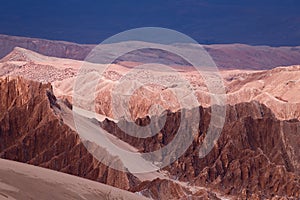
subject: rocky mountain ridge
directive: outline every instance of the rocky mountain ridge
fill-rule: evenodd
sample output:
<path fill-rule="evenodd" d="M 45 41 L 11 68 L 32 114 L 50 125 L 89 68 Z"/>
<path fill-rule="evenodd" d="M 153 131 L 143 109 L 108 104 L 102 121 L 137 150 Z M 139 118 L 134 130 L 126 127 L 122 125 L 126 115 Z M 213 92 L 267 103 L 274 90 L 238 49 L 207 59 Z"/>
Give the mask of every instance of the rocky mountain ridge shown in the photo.
<path fill-rule="evenodd" d="M 56 102 L 56 97 L 53 95 L 51 85 L 31 81 L 20 78 L 12 78 L 8 77 L 0 79 L 1 100 L 0 111 L 0 134 L 1 138 L 0 157 L 52 169 L 104 183 L 123 189 L 128 189 L 134 184 L 137 179 L 132 175 L 117 171 L 109 168 L 97 160 L 87 151 L 78 134 L 65 124 L 59 114 L 56 114 L 54 108 L 58 110 L 60 106 Z M 103 148 L 103 155 L 110 156 Z"/>
<path fill-rule="evenodd" d="M 74 80 L 84 62 L 74 60 L 49 57 L 20 48 L 16 48 L 0 61 L 0 88 L 1 92 L 0 119 L 0 137 L 2 141 L 0 148 L 0 157 L 48 168 L 86 178 L 127 190 L 155 199 L 299 199 L 299 173 L 300 175 L 299 138 L 299 91 L 300 69 L 298 65 L 258 71 L 248 70 L 228 70 L 220 71 L 227 94 L 226 121 L 220 137 L 215 143 L 213 150 L 203 159 L 199 159 L 199 149 L 206 137 L 211 115 L 210 104 L 210 95 L 201 76 L 194 71 L 178 69 L 183 77 L 189 80 L 201 104 L 193 109 L 199 109 L 201 117 L 199 128 L 186 152 L 176 161 L 161 171 L 144 175 L 118 171 L 110 168 L 97 160 L 86 148 L 87 141 L 82 141 L 74 128 L 66 120 L 66 108 L 71 114 Z M 92 101 L 83 102 L 78 106 L 86 112 L 85 120 L 102 127 L 110 134 L 141 153 L 157 150 L 169 144 L 174 138 L 181 122 L 180 117 L 185 113 L 185 108 L 180 109 L 178 102 L 172 92 L 173 88 L 182 89 L 180 84 L 165 87 L 153 85 L 146 85 L 136 90 L 131 97 L 129 111 L 134 122 L 114 118 L 111 105 L 113 92 L 118 83 L 133 67 L 114 64 L 107 68 L 100 81 L 96 82 L 95 71 L 87 72 L 87 77 L 81 81 L 82 92 L 93 95 L 91 84 L 95 82 L 97 95 Z M 151 106 L 157 103 L 161 105 L 167 120 L 162 130 L 154 136 L 143 139 L 130 136 L 118 127 L 119 123 L 145 126 L 160 113 Z M 155 72 L 141 71 L 130 79 L 142 78 L 146 75 L 157 75 L 165 80 L 177 81 L 175 75 L 161 71 Z M 112 156 L 106 149 L 98 147 L 97 151 L 123 166 L 122 160 Z M 97 114 L 103 114 L 95 119 L 90 116 L 91 104 L 95 102 Z"/>
<path fill-rule="evenodd" d="M 7 77 L 0 80 L 1 97 L 0 134 L 2 141 L 0 155 L 3 158 L 19 161 L 60 171 L 105 183 L 119 188 L 133 191 L 155 199 L 167 198 L 180 199 L 198 198 L 207 199 L 220 199 L 223 195 L 231 198 L 252 199 L 266 198 L 270 199 L 299 198 L 300 187 L 299 182 L 299 129 L 300 125 L 298 120 L 283 121 L 277 120 L 271 110 L 257 102 L 243 103 L 227 106 L 227 116 L 224 128 L 212 151 L 203 159 L 199 158 L 199 146 L 203 144 L 203 140 L 206 134 L 210 118 L 210 108 L 197 107 L 202 115 L 198 132 L 194 137 L 193 142 L 184 155 L 168 167 L 164 168 L 170 175 L 169 179 L 156 179 L 142 182 L 132 174 L 118 171 L 109 168 L 98 161 L 86 150 L 77 134 L 65 124 L 59 113 L 60 106 L 52 92 L 50 84 L 43 84 L 19 78 L 13 78 Z M 180 123 L 180 112 L 169 112 L 166 124 L 160 133 L 152 138 L 140 139 L 129 136 L 118 128 L 116 122 L 107 119 L 97 123 L 112 134 L 143 152 L 155 150 L 164 146 L 170 142 L 175 134 Z M 139 119 L 135 122 L 140 125 L 148 124 L 147 119 Z M 189 186 L 182 183 L 189 182 Z M 102 153 L 106 154 L 104 148 Z"/>

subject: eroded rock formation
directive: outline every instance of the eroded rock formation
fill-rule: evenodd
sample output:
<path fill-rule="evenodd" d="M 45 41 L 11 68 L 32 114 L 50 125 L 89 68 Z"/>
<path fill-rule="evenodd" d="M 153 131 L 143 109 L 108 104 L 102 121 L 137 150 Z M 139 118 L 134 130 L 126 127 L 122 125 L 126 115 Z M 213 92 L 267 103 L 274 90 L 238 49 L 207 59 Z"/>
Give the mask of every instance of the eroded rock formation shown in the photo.
<path fill-rule="evenodd" d="M 57 103 L 50 84 L 44 84 L 19 78 L 7 78 L 0 79 L 0 103 L 0 157 L 3 158 L 22 162 L 47 168 L 71 174 L 108 184 L 123 189 L 128 189 L 138 181 L 135 177 L 129 174 L 109 168 L 98 161 L 87 151 L 76 132 L 67 126 L 59 115 L 54 111 L 60 109 Z M 110 156 L 103 148 L 103 155 Z"/>
<path fill-rule="evenodd" d="M 197 186 L 203 186 L 217 190 L 226 195 L 231 195 L 245 199 L 251 199 L 255 198 L 259 199 L 281 197 L 300 198 L 300 170 L 299 165 L 300 161 L 299 156 L 300 151 L 299 146 L 300 122 L 297 120 L 281 121 L 276 119 L 272 111 L 265 106 L 256 102 L 243 103 L 232 106 L 227 106 L 227 118 L 221 135 L 211 152 L 203 159 L 199 159 L 199 147 L 203 144 L 203 140 L 206 135 L 210 119 L 210 109 L 200 107 L 201 119 L 199 126 L 199 132 L 194 138 L 193 142 L 183 156 L 166 168 L 174 179 L 188 182 Z M 106 130 L 132 145 L 136 147 L 143 152 L 147 152 L 156 150 L 168 144 L 172 139 L 176 133 L 180 122 L 180 112 L 175 113 L 169 113 L 166 123 L 160 133 L 150 138 L 143 139 L 129 136 L 125 133 L 113 122 L 106 120 L 101 124 Z M 149 124 L 149 119 L 138 120 L 136 123 L 143 126 Z M 140 187 L 142 191 L 146 187 Z M 155 182 L 151 187 L 155 187 Z M 132 126 L 129 122 L 128 126 Z M 151 183 L 143 183 L 148 185 Z"/>
<path fill-rule="evenodd" d="M 298 89 L 299 65 L 285 68 L 279 68 L 268 71 L 256 72 L 238 72 L 223 76 L 226 83 L 228 98 L 226 121 L 221 134 L 212 151 L 203 159 L 199 159 L 199 149 L 207 133 L 211 112 L 209 107 L 194 108 L 199 110 L 201 118 L 197 132 L 193 136 L 193 142 L 182 156 L 170 166 L 163 168 L 170 173 L 170 179 L 158 179 L 141 182 L 130 173 L 124 173 L 111 169 L 97 161 L 85 148 L 76 132 L 65 124 L 60 112 L 60 104 L 53 94 L 51 85 L 10 77 L 0 79 L 0 140 L 0 157 L 32 164 L 68 173 L 136 192 L 155 199 L 174 198 L 200 198 L 205 199 L 220 198 L 217 193 L 235 198 L 248 199 L 276 199 L 283 198 L 299 199 L 300 183 L 300 150 L 299 146 L 300 122 L 294 118 L 299 118 L 299 102 L 296 96 Z M 151 152 L 167 145 L 173 140 L 181 123 L 180 117 L 185 114 L 185 110 L 176 112 L 178 105 L 168 88 L 152 87 L 140 87 L 130 99 L 130 111 L 136 124 L 144 127 L 157 116 L 144 117 L 155 102 L 161 103 L 165 109 L 172 104 L 174 109 L 165 112 L 166 122 L 163 127 L 155 136 L 143 139 L 130 136 L 119 128 L 114 121 L 107 119 L 99 124 L 110 133 L 133 146 L 141 152 Z M 74 76 L 80 62 L 64 61 L 63 66 L 75 65 L 74 74 L 66 74 L 64 67 L 57 71 L 54 64 L 59 63 L 51 58 L 43 59 L 37 63 L 17 52 L 20 57 L 5 61 L 1 69 L 7 74 L 23 75 L 34 80 L 47 81 L 59 80 Z M 115 65 L 116 69 L 107 72 L 105 79 L 100 81 L 97 87 L 99 94 L 96 100 L 96 110 L 100 113 L 112 117 L 112 110 L 110 106 L 112 89 L 115 81 L 120 79 L 126 68 Z M 68 79 L 59 83 L 61 97 L 71 96 L 73 82 Z M 193 80 L 198 80 L 195 84 L 195 89 L 201 92 L 203 100 L 208 96 L 201 88 L 201 84 L 195 75 L 187 73 L 185 74 Z M 39 80 L 38 70 L 47 70 L 48 63 L 53 72 Z M 187 187 L 173 180 L 181 182 L 189 182 L 191 186 Z M 72 99 L 67 98 L 68 107 L 72 109 Z M 98 149 L 106 155 L 111 156 L 103 149 Z M 90 107 L 92 102 L 84 102 Z M 127 123 L 124 119 L 117 123 Z M 120 73 L 116 73 L 117 69 L 122 69 Z M 31 69 L 37 69 L 35 74 Z M 194 192 L 188 187 L 193 187 Z M 173 77 L 167 74 L 166 77 Z"/>

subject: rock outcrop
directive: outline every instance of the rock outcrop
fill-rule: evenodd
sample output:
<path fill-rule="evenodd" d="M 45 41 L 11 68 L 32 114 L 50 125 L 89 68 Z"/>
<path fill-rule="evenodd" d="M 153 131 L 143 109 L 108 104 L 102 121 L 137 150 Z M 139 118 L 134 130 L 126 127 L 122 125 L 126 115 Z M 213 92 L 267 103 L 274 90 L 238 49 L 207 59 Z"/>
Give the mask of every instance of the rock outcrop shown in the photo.
<path fill-rule="evenodd" d="M 233 106 L 227 106 L 227 116 L 224 128 L 212 151 L 204 158 L 199 158 L 199 147 L 202 145 L 207 132 L 210 119 L 210 109 L 200 107 L 201 119 L 198 133 L 194 138 L 193 142 L 183 156 L 166 168 L 174 179 L 188 182 L 197 186 L 202 186 L 214 189 L 226 195 L 232 195 L 244 199 L 260 199 L 280 197 L 284 198 L 287 197 L 296 199 L 300 198 L 300 161 L 299 156 L 300 150 L 299 146 L 300 122 L 297 120 L 281 121 L 276 118 L 270 109 L 263 105 L 255 102 L 237 104 Z M 150 152 L 158 149 L 166 145 L 172 140 L 178 129 L 181 112 L 169 113 L 163 129 L 156 135 L 150 138 L 136 138 L 128 135 L 121 130 L 114 122 L 107 120 L 102 123 L 101 126 L 116 136 L 134 146 L 143 152 Z M 151 119 L 146 118 L 136 121 L 137 124 L 143 126 L 148 124 Z M 140 189 L 143 190 L 146 188 L 141 186 Z M 180 189 L 176 192 L 180 193 Z M 154 189 L 156 184 L 153 184 Z"/>
<path fill-rule="evenodd" d="M 204 188 L 199 187 L 195 189 L 194 190 L 189 188 L 188 186 L 184 186 L 171 180 L 161 179 L 158 178 L 154 180 L 142 182 L 141 184 L 136 187 L 132 188 L 131 191 L 140 193 L 141 194 L 152 199 L 170 199 L 191 200 L 206 199 L 215 200 L 219 200 L 221 199 L 217 197 L 217 195 L 211 192 Z"/>
<path fill-rule="evenodd" d="M 77 133 L 67 126 L 59 115 L 54 111 L 60 109 L 55 97 L 52 92 L 52 88 L 50 84 L 44 84 L 19 78 L 13 78 L 7 77 L 0 80 L 0 103 L 0 157 L 3 158 L 22 162 L 51 169 L 97 181 L 126 190 L 137 183 L 138 181 L 133 175 L 115 170 L 108 167 L 96 160 L 86 149 L 79 137 Z M 110 156 L 103 148 L 103 155 Z"/>

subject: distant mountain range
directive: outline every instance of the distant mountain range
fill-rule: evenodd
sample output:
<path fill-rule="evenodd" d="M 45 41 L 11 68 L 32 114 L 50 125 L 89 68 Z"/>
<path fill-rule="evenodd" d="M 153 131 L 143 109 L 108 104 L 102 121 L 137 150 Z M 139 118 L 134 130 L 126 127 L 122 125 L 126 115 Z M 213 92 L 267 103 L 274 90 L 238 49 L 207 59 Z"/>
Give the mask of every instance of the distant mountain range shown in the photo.
<path fill-rule="evenodd" d="M 300 64 L 300 47 L 280 47 L 258 46 L 253 46 L 242 44 L 224 44 L 222 45 L 205 45 L 203 46 L 213 59 L 218 67 L 221 69 L 252 69 L 256 70 L 269 69 L 280 66 L 286 66 Z M 91 45 L 79 44 L 62 41 L 54 41 L 42 39 L 20 37 L 4 35 L 0 35 L 0 59 L 9 53 L 16 47 L 20 47 L 37 52 L 44 55 L 63 58 L 67 58 L 79 60 L 84 60 L 91 51 L 96 45 Z M 180 65 L 185 66 L 189 64 L 174 54 L 155 49 L 142 49 L 144 50 L 135 51 L 122 56 L 117 59 L 116 62 L 128 61 L 141 63 L 154 62 L 170 65 Z M 122 43 L 106 44 L 107 48 L 111 49 L 110 54 L 106 55 L 109 58 L 117 53 L 118 49 L 123 48 L 128 45 L 127 41 Z M 193 49 L 191 44 L 173 44 L 176 45 L 180 45 L 181 48 L 191 51 Z"/>

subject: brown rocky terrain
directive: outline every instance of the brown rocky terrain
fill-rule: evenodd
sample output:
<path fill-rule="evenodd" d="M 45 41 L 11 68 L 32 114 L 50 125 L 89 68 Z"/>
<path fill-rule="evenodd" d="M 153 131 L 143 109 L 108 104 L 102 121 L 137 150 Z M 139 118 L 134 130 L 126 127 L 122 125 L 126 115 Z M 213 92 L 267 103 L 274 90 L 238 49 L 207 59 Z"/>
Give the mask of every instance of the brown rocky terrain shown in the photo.
<path fill-rule="evenodd" d="M 192 190 L 188 188 L 190 187 L 184 186 L 182 185 L 173 180 L 161 179 L 158 178 L 152 181 L 145 181 L 136 187 L 132 189 L 132 191 L 137 192 L 137 191 L 147 197 L 154 199 L 175 199 L 190 200 L 205 199 L 220 200 L 220 199 L 217 195 L 213 193 L 208 191 L 207 189 L 199 187 L 192 187 L 196 189 Z"/>
<path fill-rule="evenodd" d="M 237 70 L 225 70 L 220 72 L 223 79 L 227 95 L 227 110 L 226 121 L 221 136 L 210 153 L 205 158 L 199 159 L 199 149 L 207 132 L 210 116 L 210 102 L 208 90 L 200 76 L 192 70 L 182 71 L 182 75 L 190 82 L 198 97 L 200 113 L 199 129 L 193 138 L 193 142 L 184 155 L 171 165 L 158 172 L 147 175 L 126 173 L 109 168 L 93 157 L 85 147 L 79 137 L 67 114 L 71 112 L 64 103 L 66 97 L 72 104 L 74 77 L 84 62 L 43 56 L 27 50 L 17 48 L 1 60 L 0 73 L 7 77 L 0 79 L 1 98 L 0 113 L 0 134 L 1 140 L 0 157 L 48 168 L 90 179 L 156 199 L 299 199 L 300 182 L 299 131 L 299 76 L 299 66 L 281 67 L 270 70 L 253 71 Z M 96 111 L 105 116 L 99 116 L 97 124 L 87 112 L 84 119 L 87 123 L 99 125 L 106 129 L 111 135 L 121 139 L 122 145 L 140 152 L 151 152 L 164 146 L 174 139 L 182 115 L 185 109 L 178 111 L 179 107 L 178 102 L 172 94 L 172 88 L 181 89 L 181 85 L 165 87 L 153 84 L 144 86 L 135 91 L 130 100 L 129 112 L 136 124 L 143 126 L 159 113 L 150 107 L 156 103 L 160 104 L 163 110 L 167 110 L 167 121 L 160 133 L 150 138 L 136 138 L 128 135 L 117 127 L 118 123 L 133 123 L 122 120 L 115 120 L 111 105 L 112 95 L 118 82 L 132 68 L 113 64 L 107 70 L 99 82 L 92 72 L 88 72 L 82 83 L 82 92 L 94 94 L 91 85 L 96 84 L 97 97 L 76 105 L 88 112 L 94 109 L 91 105 L 96 102 Z M 160 71 L 152 71 L 150 75 L 174 82 L 179 79 L 176 75 Z M 121 158 L 114 158 L 109 150 L 99 147 L 98 152 L 126 166 Z M 126 78 L 138 79 L 149 75 L 146 69 Z M 20 75 L 30 80 L 8 77 Z M 54 93 L 50 84 L 44 84 L 36 82 L 51 82 L 54 88 Z M 71 109 L 71 104 L 67 103 Z"/>
<path fill-rule="evenodd" d="M 199 147 L 203 144 L 203 140 L 207 133 L 208 123 L 210 119 L 210 113 L 209 109 L 200 108 L 202 118 L 199 125 L 199 132 L 194 138 L 193 144 L 189 148 L 186 153 L 170 166 L 165 169 L 169 171 L 173 179 L 187 182 L 193 185 L 214 189 L 224 194 L 241 198 L 242 199 L 275 199 L 284 198 L 300 199 L 300 173 L 299 142 L 300 124 L 299 120 L 283 121 L 277 120 L 269 108 L 256 102 L 249 103 L 242 103 L 227 107 L 227 113 L 226 122 L 221 135 L 211 152 L 203 159 L 199 159 Z M 117 127 L 115 123 L 107 120 L 100 124 L 111 133 L 139 149 L 140 151 L 147 152 L 156 150 L 168 144 L 173 138 L 177 131 L 180 120 L 180 113 L 171 113 L 168 117 L 166 124 L 159 134 L 151 138 L 142 139 L 129 136 Z M 174 183 L 169 184 L 164 181 L 156 180 L 150 183 L 148 182 L 142 184 L 137 190 L 145 192 L 147 196 L 154 197 L 159 196 L 160 189 L 160 185 L 169 185 L 170 189 L 175 197 L 183 197 L 184 190 Z M 147 124 L 147 120 L 140 120 L 136 122 L 142 126 Z M 161 195 L 167 194 L 167 191 L 163 191 Z"/>
<path fill-rule="evenodd" d="M 52 89 L 50 84 L 44 84 L 32 81 L 19 77 L 15 78 L 7 77 L 0 79 L 1 104 L 0 109 L 0 134 L 1 140 L 0 153 L 0 157 L 7 159 L 47 168 L 107 184 L 119 188 L 136 192 L 132 188 L 136 187 L 141 183 L 139 179 L 129 172 L 118 171 L 103 164 L 93 157 L 83 144 L 88 142 L 81 139 L 71 126 L 67 125 L 65 110 L 67 107 L 57 100 L 53 94 Z M 121 163 L 119 159 L 113 156 L 103 148 L 97 146 L 97 151 L 100 151 L 101 156 L 114 162 Z M 21 194 L 16 194 L 5 191 L 1 193 L 5 196 L 24 196 Z M 152 180 L 156 175 L 150 175 L 150 177 L 142 180 Z M 32 192 L 24 195 L 34 195 Z M 23 180 L 22 177 L 15 177 L 18 179 Z M 181 190 L 186 187 L 179 186 Z M 169 196 L 176 198 L 174 194 Z M 189 195 L 184 192 L 183 196 Z M 157 198 L 161 198 L 160 194 Z M 31 180 L 24 180 L 25 182 Z M 93 145 L 92 143 L 87 145 Z"/>
<path fill-rule="evenodd" d="M 109 168 L 94 158 L 87 150 L 76 132 L 74 131 L 64 123 L 60 115 L 55 112 L 55 110 L 60 110 L 60 106 L 56 102 L 56 98 L 52 93 L 51 85 L 26 80 L 22 78 L 12 78 L 8 77 L 0 80 L 1 99 L 0 112 L 0 134 L 1 140 L 0 153 L 0 157 L 43 167 L 94 180 L 123 189 L 129 189 L 138 180 L 129 174 Z M 102 150 L 103 156 L 110 156 L 103 148 Z M 119 161 L 112 157 L 113 160 Z"/>

